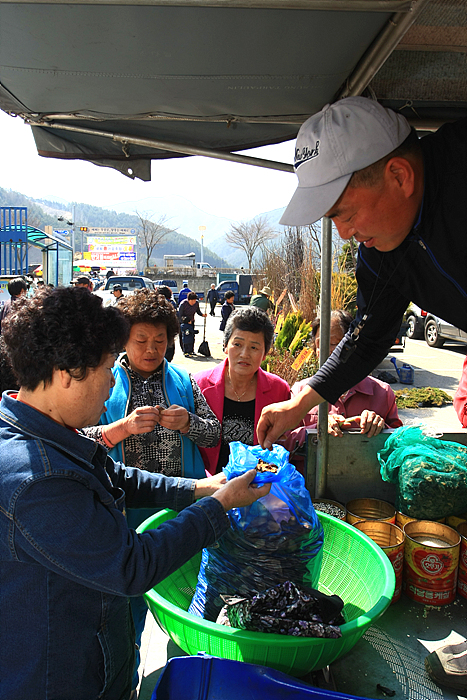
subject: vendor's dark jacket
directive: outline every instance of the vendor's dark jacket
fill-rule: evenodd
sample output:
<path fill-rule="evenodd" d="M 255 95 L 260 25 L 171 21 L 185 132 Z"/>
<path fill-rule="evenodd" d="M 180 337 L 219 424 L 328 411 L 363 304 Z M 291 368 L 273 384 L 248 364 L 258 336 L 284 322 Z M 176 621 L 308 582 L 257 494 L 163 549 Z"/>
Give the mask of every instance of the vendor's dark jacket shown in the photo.
<path fill-rule="evenodd" d="M 108 457 L 105 448 L 80 433 L 62 426 L 5 392 L 0 403 L 0 588 L 1 592 L 0 657 L 0 699 L 5 700 L 127 700 L 130 692 L 134 655 L 134 631 L 127 596 L 140 596 L 206 546 L 215 542 L 229 526 L 222 505 L 214 498 L 204 498 L 193 505 L 194 480 L 173 478 L 126 467 Z M 177 518 L 139 536 L 128 528 L 125 516 L 125 503 L 129 506 L 185 509 Z"/>
<path fill-rule="evenodd" d="M 463 119 L 454 124 L 446 124 L 436 132 L 420 139 L 424 161 L 425 187 L 420 217 L 404 242 L 393 251 L 383 253 L 363 245 L 359 245 L 357 271 L 358 289 L 358 310 L 356 319 L 347 335 L 322 368 L 309 380 L 309 384 L 326 400 L 334 404 L 340 395 L 366 377 L 385 357 L 399 330 L 404 312 L 411 301 L 455 326 L 467 332 L 467 119 Z M 356 344 L 356 349 L 344 364 L 340 354 L 353 329 L 366 312 L 369 317 Z"/>

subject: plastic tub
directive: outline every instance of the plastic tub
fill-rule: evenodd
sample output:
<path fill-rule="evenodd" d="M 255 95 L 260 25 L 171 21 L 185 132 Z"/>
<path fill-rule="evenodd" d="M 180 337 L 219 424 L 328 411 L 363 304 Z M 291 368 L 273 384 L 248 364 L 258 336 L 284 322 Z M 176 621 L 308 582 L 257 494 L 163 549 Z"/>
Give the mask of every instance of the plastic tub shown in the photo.
<path fill-rule="evenodd" d="M 146 594 L 146 602 L 161 627 L 178 646 L 191 655 L 204 651 L 218 657 L 268 666 L 292 675 L 301 676 L 313 670 L 327 666 L 352 648 L 370 625 L 386 610 L 394 594 L 395 578 L 392 564 L 379 546 L 355 528 L 323 513 L 318 513 L 324 532 L 323 560 L 319 588 L 323 593 L 340 595 L 345 603 L 343 612 L 347 621 L 342 627 L 342 637 L 338 639 L 325 639 L 303 638 L 238 630 L 213 623 L 187 613 L 196 585 L 201 555 L 196 556 Z M 147 520 L 138 528 L 138 532 L 153 529 L 177 514 L 173 511 L 164 510 Z"/>
<path fill-rule="evenodd" d="M 357 700 L 366 700 L 348 695 L 312 687 L 308 684 L 295 680 L 284 674 L 265 667 L 202 655 L 187 657 L 176 657 L 169 660 L 160 677 L 150 700 L 215 700 Z"/>

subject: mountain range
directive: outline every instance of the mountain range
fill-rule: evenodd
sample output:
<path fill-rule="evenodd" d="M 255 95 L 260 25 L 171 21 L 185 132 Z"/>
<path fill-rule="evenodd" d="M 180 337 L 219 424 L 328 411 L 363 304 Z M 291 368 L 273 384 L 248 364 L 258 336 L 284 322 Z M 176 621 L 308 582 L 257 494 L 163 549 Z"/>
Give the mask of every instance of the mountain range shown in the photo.
<path fill-rule="evenodd" d="M 197 260 L 201 260 L 201 235 L 203 235 L 203 259 L 215 267 L 246 266 L 247 262 L 244 252 L 231 246 L 224 237 L 235 220 L 218 216 L 202 210 L 186 198 L 176 195 L 165 197 L 149 197 L 141 200 L 127 201 L 109 206 L 98 207 L 82 203 L 74 203 L 75 227 L 84 226 L 115 227 L 136 227 L 139 222 L 137 213 L 156 222 L 165 216 L 165 224 L 170 232 L 157 247 L 153 254 L 154 262 L 162 267 L 164 254 L 182 254 L 195 251 Z M 72 204 L 52 194 L 44 198 L 35 199 L 19 193 L 0 189 L 0 206 L 27 206 L 29 223 L 41 229 L 46 225 L 52 225 L 55 229 L 66 228 L 66 223 L 57 223 L 58 216 L 71 222 L 72 214 Z M 284 208 L 262 213 L 254 218 L 264 217 L 272 228 L 280 232 L 284 229 L 278 223 Z"/>

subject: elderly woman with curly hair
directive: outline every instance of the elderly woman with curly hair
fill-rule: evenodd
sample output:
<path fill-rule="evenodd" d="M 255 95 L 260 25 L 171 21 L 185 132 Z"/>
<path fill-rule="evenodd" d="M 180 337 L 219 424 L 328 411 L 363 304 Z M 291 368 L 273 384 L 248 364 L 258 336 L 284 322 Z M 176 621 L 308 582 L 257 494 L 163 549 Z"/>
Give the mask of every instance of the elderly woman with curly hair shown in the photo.
<path fill-rule="evenodd" d="M 125 346 L 125 353 L 118 358 L 113 369 L 115 384 L 105 405 L 107 410 L 101 416 L 99 426 L 86 429 L 86 433 L 108 447 L 111 457 L 128 465 L 173 477 L 200 478 L 205 476 L 204 464 L 198 447 L 212 447 L 219 442 L 220 424 L 204 398 L 195 380 L 184 369 L 171 365 L 165 358 L 168 342 L 173 340 L 180 329 L 175 309 L 164 296 L 155 291 L 141 289 L 119 301 L 118 307 L 130 324 L 130 334 Z M 132 599 L 131 603 L 136 632 L 136 641 L 139 646 L 147 610 L 144 599 Z M 145 509 L 127 509 L 128 526 L 135 528 L 156 511 Z M 136 674 L 133 685 L 136 689 L 138 679 Z"/>
<path fill-rule="evenodd" d="M 116 353 L 127 341 L 130 326 L 117 307 L 103 307 L 102 300 L 86 289 L 56 288 L 20 300 L 3 324 L 6 351 L 20 384 L 20 391 L 5 391 L 0 402 L 0 553 L 1 609 L 0 646 L 2 653 L 0 698 L 98 700 L 130 700 L 135 656 L 135 635 L 128 598 L 142 595 L 206 547 L 214 544 L 229 527 L 226 511 L 249 504 L 269 491 L 251 486 L 254 470 L 223 485 L 218 477 L 197 480 L 169 477 L 128 467 L 111 459 L 103 447 L 82 434 L 81 427 L 97 422 L 114 383 L 113 367 Z M 175 509 L 181 511 L 176 519 L 139 535 L 129 527 L 125 516 L 126 505 Z"/>

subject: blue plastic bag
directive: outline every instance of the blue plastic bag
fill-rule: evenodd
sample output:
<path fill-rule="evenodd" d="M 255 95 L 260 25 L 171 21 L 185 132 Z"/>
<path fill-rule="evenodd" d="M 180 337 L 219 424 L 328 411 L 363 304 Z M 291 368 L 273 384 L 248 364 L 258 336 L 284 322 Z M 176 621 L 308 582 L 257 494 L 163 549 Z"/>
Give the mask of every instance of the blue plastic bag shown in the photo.
<path fill-rule="evenodd" d="M 288 460 L 289 454 L 282 446 L 274 445 L 272 451 L 264 450 L 259 446 L 247 446 L 237 441 L 230 445 L 229 461 L 224 470 L 228 480 L 256 467 L 259 458 L 278 467 L 277 473 L 264 472 L 258 473 L 253 482 L 258 484 L 271 483 L 271 492 L 248 507 L 230 509 L 228 515 L 231 526 L 229 531 L 212 547 L 204 549 L 196 591 L 189 609 L 190 613 L 215 621 L 224 603 L 220 595 L 252 595 L 287 580 L 313 588 L 317 587 L 322 561 L 323 530 L 315 511 L 303 477 Z"/>

